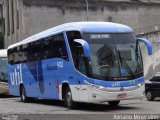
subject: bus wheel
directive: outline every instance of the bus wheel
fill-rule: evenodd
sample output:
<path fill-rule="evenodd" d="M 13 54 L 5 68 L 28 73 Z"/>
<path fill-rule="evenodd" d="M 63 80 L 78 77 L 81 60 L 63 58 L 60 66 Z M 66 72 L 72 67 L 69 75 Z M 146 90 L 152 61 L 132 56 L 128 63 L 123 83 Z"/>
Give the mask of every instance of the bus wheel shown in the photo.
<path fill-rule="evenodd" d="M 120 102 L 121 101 L 108 101 L 109 105 L 113 106 L 117 106 Z"/>
<path fill-rule="evenodd" d="M 68 86 L 65 91 L 65 98 L 64 98 L 66 106 L 70 109 L 73 109 L 75 107 L 75 103 L 72 98 L 72 94 L 70 88 Z"/>
<path fill-rule="evenodd" d="M 146 93 L 146 97 L 148 101 L 153 101 L 154 99 L 154 97 L 151 91 L 148 90 Z"/>
<path fill-rule="evenodd" d="M 24 86 L 21 86 L 20 89 L 20 93 L 21 101 L 23 102 L 27 102 L 28 101 L 28 97 L 26 97 L 25 89 Z"/>

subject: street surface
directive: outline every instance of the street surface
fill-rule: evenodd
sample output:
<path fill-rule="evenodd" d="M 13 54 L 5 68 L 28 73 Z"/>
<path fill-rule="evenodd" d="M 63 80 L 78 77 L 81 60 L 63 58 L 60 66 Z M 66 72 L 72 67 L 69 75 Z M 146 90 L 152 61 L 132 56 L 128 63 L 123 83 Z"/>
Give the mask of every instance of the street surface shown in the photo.
<path fill-rule="evenodd" d="M 121 101 L 119 106 L 115 107 L 112 107 L 107 104 L 108 103 L 100 104 L 88 104 L 82 103 L 77 105 L 80 105 L 74 110 L 70 110 L 63 105 L 65 104 L 61 101 L 47 100 L 42 99 L 33 101 L 34 102 L 28 103 L 24 103 L 20 101 L 20 97 L 6 96 L 0 96 L 0 114 L 6 113 L 19 114 L 24 114 L 22 113 L 29 114 L 114 114 L 118 113 L 127 114 L 133 113 L 138 114 L 145 114 L 147 113 L 152 114 L 150 113 L 156 114 L 160 113 L 160 99 L 158 99 L 154 101 L 147 101 L 145 97 L 141 100 L 131 100 Z"/>

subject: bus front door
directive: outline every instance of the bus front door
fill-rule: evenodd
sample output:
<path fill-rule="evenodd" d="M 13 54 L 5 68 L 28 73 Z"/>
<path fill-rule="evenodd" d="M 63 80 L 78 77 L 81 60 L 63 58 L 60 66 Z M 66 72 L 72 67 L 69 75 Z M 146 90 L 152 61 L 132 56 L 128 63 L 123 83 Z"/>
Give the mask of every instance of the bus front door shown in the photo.
<path fill-rule="evenodd" d="M 85 60 L 85 58 L 83 54 L 83 50 L 79 50 L 78 55 L 78 69 L 80 73 L 78 76 L 79 91 L 79 100 L 83 102 L 87 102 L 88 100 L 88 87 L 85 85 L 84 80 L 85 82 L 85 77 L 87 73 L 86 65 Z"/>

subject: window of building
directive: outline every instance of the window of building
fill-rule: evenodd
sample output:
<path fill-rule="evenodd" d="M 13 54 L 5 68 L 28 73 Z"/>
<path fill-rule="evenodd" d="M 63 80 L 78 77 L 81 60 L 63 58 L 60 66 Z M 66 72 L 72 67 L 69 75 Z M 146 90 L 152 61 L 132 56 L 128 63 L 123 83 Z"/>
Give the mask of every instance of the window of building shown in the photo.
<path fill-rule="evenodd" d="M 19 11 L 17 9 L 17 29 L 19 29 Z"/>
<path fill-rule="evenodd" d="M 11 5 L 12 17 L 12 35 L 14 32 L 14 0 L 11 1 Z"/>
<path fill-rule="evenodd" d="M 7 10 L 6 8 L 7 15 L 6 13 L 7 19 L 7 34 L 10 35 L 10 21 L 9 8 L 9 0 L 6 0 L 6 4 L 7 8 L 6 6 Z"/>

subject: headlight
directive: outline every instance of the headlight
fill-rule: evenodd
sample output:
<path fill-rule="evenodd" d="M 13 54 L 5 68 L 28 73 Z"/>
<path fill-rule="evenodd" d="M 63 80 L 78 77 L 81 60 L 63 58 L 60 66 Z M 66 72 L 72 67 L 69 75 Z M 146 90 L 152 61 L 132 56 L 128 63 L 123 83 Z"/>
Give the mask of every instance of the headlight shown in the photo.
<path fill-rule="evenodd" d="M 105 87 L 97 85 L 93 85 L 92 87 L 93 89 L 104 90 L 105 88 Z"/>
<path fill-rule="evenodd" d="M 83 82 L 87 85 L 88 85 L 88 87 L 92 89 L 105 90 L 106 87 L 98 85 L 92 84 L 86 81 Z"/>

